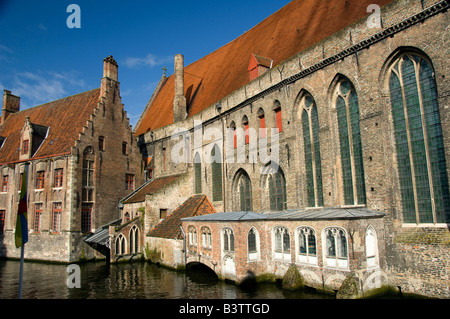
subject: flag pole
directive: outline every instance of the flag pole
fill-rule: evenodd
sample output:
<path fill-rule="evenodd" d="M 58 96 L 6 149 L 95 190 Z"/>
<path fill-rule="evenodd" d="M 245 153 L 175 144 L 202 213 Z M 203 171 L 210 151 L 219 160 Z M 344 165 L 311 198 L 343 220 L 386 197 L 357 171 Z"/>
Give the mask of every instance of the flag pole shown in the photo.
<path fill-rule="evenodd" d="M 20 198 L 19 196 L 18 210 L 15 233 L 15 244 L 17 248 L 21 247 L 20 271 L 19 274 L 19 287 L 18 298 L 21 299 L 22 297 L 23 268 L 24 262 L 24 247 L 28 240 L 28 223 L 27 219 L 28 203 L 27 183 L 28 175 L 28 168 L 29 162 L 25 163 L 24 172 L 21 181 Z"/>
<path fill-rule="evenodd" d="M 21 254 L 20 265 L 19 282 L 19 293 L 18 298 L 21 299 L 22 297 L 22 290 L 23 274 L 24 256 L 24 246 L 26 245 L 22 245 L 21 248 Z"/>

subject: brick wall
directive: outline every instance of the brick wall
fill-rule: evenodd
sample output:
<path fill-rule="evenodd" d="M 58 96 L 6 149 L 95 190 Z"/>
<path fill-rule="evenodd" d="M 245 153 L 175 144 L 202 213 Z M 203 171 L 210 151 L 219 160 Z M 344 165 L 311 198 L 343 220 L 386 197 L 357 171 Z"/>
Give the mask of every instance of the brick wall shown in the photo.
<path fill-rule="evenodd" d="M 299 105 L 301 95 L 306 91 L 314 98 L 318 113 L 324 207 L 344 206 L 340 148 L 336 107 L 333 101 L 337 82 L 344 78 L 351 82 L 358 97 L 362 152 L 365 182 L 366 207 L 372 210 L 385 212 L 383 234 L 379 243 L 385 272 L 391 284 L 403 287 L 404 291 L 442 296 L 448 296 L 448 266 L 444 266 L 449 247 L 442 238 L 448 238 L 448 229 L 445 224 L 415 225 L 426 232 L 438 228 L 437 237 L 441 238 L 434 244 L 418 242 L 423 249 L 417 249 L 397 241 L 397 237 L 402 238 L 404 229 L 401 207 L 393 123 L 387 77 L 387 69 L 400 52 L 414 52 L 431 61 L 438 94 L 439 109 L 447 167 L 447 178 L 450 174 L 450 134 L 449 127 L 450 113 L 446 107 L 449 103 L 449 84 L 445 79 L 449 72 L 448 60 L 442 56 L 448 46 L 447 20 L 449 11 L 441 9 L 449 5 L 444 1 L 431 11 L 426 9 L 440 1 L 414 1 L 398 0 L 382 8 L 382 28 L 368 28 L 365 18 L 357 22 L 273 68 L 220 101 L 222 108 L 220 114 L 213 105 L 193 117 L 146 134 L 143 138 L 149 148 L 166 142 L 175 128 L 184 127 L 193 130 L 193 121 L 200 120 L 205 123 L 203 131 L 210 127 L 228 127 L 233 120 L 239 128 L 244 115 L 248 117 L 250 127 L 257 129 L 259 124 L 257 114 L 258 108 L 263 108 L 266 115 L 266 128 L 276 127 L 272 109 L 276 100 L 282 107 L 283 131 L 280 135 L 280 148 L 279 164 L 286 178 L 287 209 L 301 209 L 307 206 L 305 162 L 302 127 Z M 233 209 L 233 195 L 236 191 L 232 186 L 233 179 L 238 169 L 244 169 L 250 178 L 251 184 L 253 211 L 269 210 L 265 178 L 261 173 L 262 162 L 252 163 L 224 163 L 224 199 L 221 205 L 214 203 L 218 211 L 229 211 Z M 211 166 L 205 163 L 202 167 L 202 185 L 209 185 L 203 192 L 210 197 Z M 213 142 L 204 137 L 202 144 L 204 150 Z M 161 162 L 160 153 L 154 152 L 154 163 Z M 424 261 L 423 267 L 413 267 L 416 259 Z M 284 266 L 273 266 L 271 272 L 278 273 Z M 165 174 L 156 166 L 155 175 Z M 421 284 L 410 285 L 411 280 Z M 189 186 L 194 193 L 193 183 Z M 408 268 L 408 276 L 403 275 Z M 417 17 L 409 18 L 421 12 Z"/>

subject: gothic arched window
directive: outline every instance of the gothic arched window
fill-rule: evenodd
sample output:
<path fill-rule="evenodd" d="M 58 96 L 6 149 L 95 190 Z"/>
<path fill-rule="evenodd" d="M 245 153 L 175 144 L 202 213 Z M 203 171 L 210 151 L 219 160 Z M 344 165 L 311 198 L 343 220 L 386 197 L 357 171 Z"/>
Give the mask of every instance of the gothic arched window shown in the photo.
<path fill-rule="evenodd" d="M 215 144 L 212 150 L 211 155 L 211 160 L 212 182 L 212 197 L 213 201 L 222 201 L 222 161 L 221 152 L 218 146 Z"/>
<path fill-rule="evenodd" d="M 252 201 L 251 184 L 250 179 L 247 173 L 241 168 L 236 174 L 234 180 L 234 185 L 233 189 L 234 197 L 233 195 L 234 201 L 234 210 L 239 211 L 252 211 Z"/>
<path fill-rule="evenodd" d="M 335 90 L 336 97 L 335 102 L 337 113 L 342 174 L 344 201 L 344 205 L 351 205 L 366 204 L 366 199 L 363 162 L 359 120 L 359 107 L 358 98 L 354 86 L 346 79 L 340 79 L 337 84 Z"/>
<path fill-rule="evenodd" d="M 443 139 L 436 86 L 433 69 L 428 60 L 416 54 L 405 53 L 401 55 L 394 61 L 389 70 L 389 87 L 392 111 L 399 181 L 403 219 L 405 223 L 447 223 L 450 219 L 450 197 Z"/>
<path fill-rule="evenodd" d="M 201 170 L 202 168 L 201 162 L 201 159 L 199 153 L 197 152 L 194 158 L 194 179 L 195 187 L 194 185 L 195 190 L 195 194 L 200 194 L 202 191 Z"/>
<path fill-rule="evenodd" d="M 314 100 L 311 95 L 307 94 L 303 98 L 300 105 L 302 109 L 302 123 L 304 147 L 307 194 L 307 205 L 310 207 L 316 207 L 323 206 L 323 200 L 322 177 L 320 152 L 318 112 Z"/>

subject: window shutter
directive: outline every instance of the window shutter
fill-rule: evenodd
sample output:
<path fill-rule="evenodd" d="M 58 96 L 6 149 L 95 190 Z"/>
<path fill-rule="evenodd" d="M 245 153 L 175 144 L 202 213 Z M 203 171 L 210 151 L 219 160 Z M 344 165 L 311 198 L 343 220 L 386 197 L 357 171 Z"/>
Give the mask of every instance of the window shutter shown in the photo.
<path fill-rule="evenodd" d="M 263 115 L 261 116 L 260 117 L 260 130 L 261 128 L 260 136 L 261 138 L 265 138 L 266 137 L 266 133 L 265 128 L 266 128 L 265 121 L 265 116 Z"/>
<path fill-rule="evenodd" d="M 276 117 L 276 125 L 279 130 L 279 133 L 281 133 L 283 129 L 282 126 L 282 121 L 281 108 L 277 108 L 275 111 Z"/>

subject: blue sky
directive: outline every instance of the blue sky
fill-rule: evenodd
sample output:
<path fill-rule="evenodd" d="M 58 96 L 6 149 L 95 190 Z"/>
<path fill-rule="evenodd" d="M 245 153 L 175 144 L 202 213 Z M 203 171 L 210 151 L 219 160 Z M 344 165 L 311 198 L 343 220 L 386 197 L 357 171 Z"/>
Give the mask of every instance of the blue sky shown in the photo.
<path fill-rule="evenodd" d="M 64 97 L 99 87 L 102 74 L 103 58 L 112 55 L 119 64 L 119 78 L 123 103 L 133 126 L 141 114 L 162 74 L 162 67 L 166 66 L 168 75 L 173 74 L 173 58 L 176 53 L 183 53 L 186 66 L 234 39 L 285 5 L 290 0 L 229 0 L 224 2 L 199 0 L 193 1 L 181 1 L 97 0 L 93 1 L 77 0 L 65 1 L 50 0 L 32 1 L 0 0 L 0 90 L 6 89 L 21 97 L 21 110 Z M 81 10 L 81 28 L 68 28 L 66 22 L 72 12 L 66 12 L 69 4 L 78 4 Z"/>

